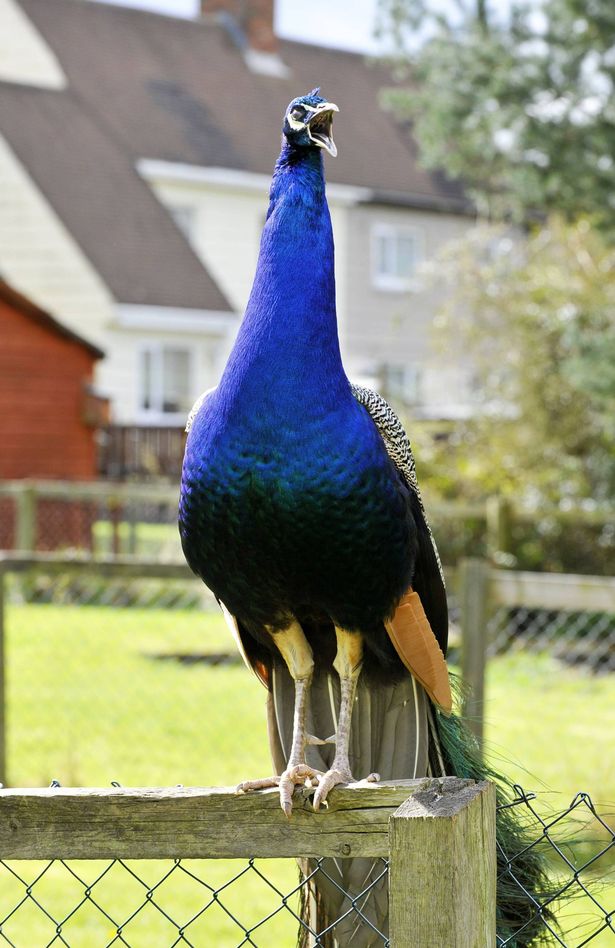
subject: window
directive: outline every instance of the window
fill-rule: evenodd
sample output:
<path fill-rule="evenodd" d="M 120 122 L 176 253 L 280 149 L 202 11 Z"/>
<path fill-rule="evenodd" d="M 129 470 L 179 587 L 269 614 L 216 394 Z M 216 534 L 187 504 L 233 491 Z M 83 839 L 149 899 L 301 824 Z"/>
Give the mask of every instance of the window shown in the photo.
<path fill-rule="evenodd" d="M 415 406 L 422 403 L 423 397 L 423 381 L 421 368 L 416 364 L 411 363 L 405 365 L 385 364 L 382 368 L 382 381 L 385 397 L 389 398 L 394 402 Z"/>
<path fill-rule="evenodd" d="M 373 226 L 372 231 L 372 282 L 377 288 L 390 291 L 403 291 L 416 287 L 416 270 L 420 257 L 420 242 L 418 230 L 412 228 L 380 223 Z"/>
<path fill-rule="evenodd" d="M 192 365 L 191 354 L 188 349 L 160 344 L 152 344 L 140 352 L 140 372 L 139 409 L 151 417 L 179 415 L 183 418 L 189 412 L 193 400 L 192 396 L 191 373 Z"/>

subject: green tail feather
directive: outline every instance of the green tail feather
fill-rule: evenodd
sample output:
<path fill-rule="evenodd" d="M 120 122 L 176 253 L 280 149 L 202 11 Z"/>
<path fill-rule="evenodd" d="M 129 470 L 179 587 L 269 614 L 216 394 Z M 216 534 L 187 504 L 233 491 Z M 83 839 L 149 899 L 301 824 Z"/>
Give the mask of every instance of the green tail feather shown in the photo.
<path fill-rule="evenodd" d="M 557 926 L 551 913 L 545 907 L 539 910 L 537 904 L 542 906 L 559 891 L 548 877 L 546 860 L 536 847 L 528 848 L 537 836 L 529 834 L 519 807 L 508 806 L 518 795 L 509 781 L 484 763 L 477 740 L 460 717 L 456 715 L 446 716 L 436 710 L 436 723 L 447 774 L 475 780 L 489 780 L 495 783 L 497 794 L 496 836 L 498 845 L 497 862 L 497 932 L 508 948 L 527 948 L 552 941 L 546 922 L 553 928 Z M 509 860 L 514 859 L 514 878 L 511 873 Z"/>

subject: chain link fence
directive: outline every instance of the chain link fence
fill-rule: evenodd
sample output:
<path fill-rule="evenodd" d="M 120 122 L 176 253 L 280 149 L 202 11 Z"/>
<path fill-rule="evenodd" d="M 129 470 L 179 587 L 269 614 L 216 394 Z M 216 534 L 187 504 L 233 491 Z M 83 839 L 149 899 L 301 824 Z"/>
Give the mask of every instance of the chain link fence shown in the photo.
<path fill-rule="evenodd" d="M 615 578 L 608 576 L 589 576 L 494 569 L 486 559 L 464 559 L 451 574 L 449 598 L 453 646 L 460 644 L 460 661 L 467 694 L 465 708 L 476 735 L 481 739 L 488 661 L 503 656 L 536 655 L 536 665 L 543 667 L 546 660 L 553 663 L 556 675 L 558 668 L 576 670 L 588 675 L 602 675 L 606 681 L 615 669 Z"/>
<path fill-rule="evenodd" d="M 167 575 L 139 575 L 140 566 L 116 564 L 122 575 L 112 575 L 100 562 L 89 569 L 52 569 L 43 563 L 27 572 L 6 576 L 7 615 L 6 644 L 9 779 L 14 785 L 39 786 L 57 777 L 66 785 L 103 785 L 110 774 L 136 785 L 236 783 L 247 776 L 269 772 L 264 690 L 241 666 L 218 610 L 202 583 L 176 564 Z M 155 878 L 153 865 L 114 860 L 92 869 L 58 860 L 43 865 L 7 863 L 0 873 L 0 944 L 128 945 L 293 945 L 303 887 L 292 878 L 293 865 L 250 860 L 234 867 L 221 879 L 222 864 L 197 866 L 184 859 L 165 866 Z M 615 910 L 613 814 L 595 808 L 587 794 L 579 794 L 565 811 L 550 816 L 520 789 L 516 805 L 526 813 L 534 845 L 548 852 L 559 894 L 534 907 L 544 929 L 545 943 L 577 948 L 615 943 Z M 543 608 L 507 593 L 505 602 L 489 613 L 487 639 L 492 657 L 519 651 L 546 651 L 571 667 L 603 673 L 614 670 L 615 610 Z M 67 891 L 68 875 L 81 890 L 80 899 L 62 909 L 47 900 L 47 889 Z M 109 885 L 123 874 L 131 879 L 135 905 L 115 907 L 113 892 L 128 891 L 127 885 Z M 166 892 L 191 879 L 191 905 L 166 899 Z M 363 926 L 364 904 L 370 897 L 370 886 L 348 909 Z M 330 948 L 333 931 L 308 933 L 312 944 Z M 522 946 L 522 932 L 515 937 L 498 935 L 498 946 Z M 244 894 L 256 880 L 272 903 Z M 507 854 L 509 876 L 514 880 L 516 854 Z M 455 624 L 464 620 L 454 597 L 452 615 Z M 386 933 L 374 933 L 374 945 L 387 944 Z M 110 900 L 96 897 L 109 888 Z"/>
<path fill-rule="evenodd" d="M 305 945 L 343 948 L 351 943 L 374 948 L 389 945 L 387 930 L 379 930 L 369 903 L 385 882 L 389 861 L 376 858 L 360 892 L 346 897 L 341 915 L 320 929 L 302 909 L 316 884 L 340 887 L 327 868 L 328 859 L 311 860 L 309 871 L 298 875 L 294 860 L 244 860 L 197 860 L 137 861 L 122 859 L 99 861 L 52 860 L 41 862 L 0 861 L 0 943 L 22 948 L 47 945 L 98 946 L 126 945 L 135 948 L 177 946 L 282 946 L 294 944 L 299 931 Z M 586 794 L 578 794 L 564 811 L 552 813 L 517 786 L 515 798 L 508 805 L 524 816 L 529 848 L 540 847 L 549 858 L 552 892 L 543 902 L 528 896 L 534 916 L 512 933 L 496 935 L 497 948 L 528 945 L 524 931 L 539 922 L 540 936 L 532 942 L 576 948 L 606 945 L 615 937 L 615 835 Z M 518 885 L 514 869 L 520 853 L 505 853 L 508 882 Z M 350 942 L 346 933 L 338 942 L 335 935 L 350 928 L 355 935 Z M 412 899 L 412 880 L 408 882 L 408 898 Z"/>
<path fill-rule="evenodd" d="M 68 785 L 101 785 L 111 773 L 118 781 L 140 785 L 236 783 L 254 773 L 265 773 L 270 766 L 266 732 L 265 690 L 243 666 L 216 603 L 201 582 L 180 566 L 171 568 L 169 577 L 102 575 L 95 569 L 51 570 L 44 566 L 21 574 L 9 573 L 5 576 L 5 697 L 7 780 L 12 786 L 41 786 L 56 778 Z M 123 564 L 112 564 L 119 575 Z"/>
<path fill-rule="evenodd" d="M 547 944 L 560 945 L 566 948 L 580 948 L 591 943 L 595 945 L 615 941 L 615 832 L 598 811 L 587 793 L 578 793 L 567 808 L 560 812 L 549 813 L 537 803 L 535 794 L 527 793 L 517 784 L 515 798 L 508 806 L 520 808 L 526 818 L 528 837 L 527 849 L 540 849 L 547 858 L 554 883 L 554 890 L 546 901 L 531 897 L 535 915 L 540 919 L 544 928 L 543 937 Z M 497 938 L 498 947 L 523 945 L 523 934 L 529 922 L 510 936 Z M 514 867 L 520 854 L 505 853 L 506 865 L 504 873 L 514 885 L 518 883 Z"/>
<path fill-rule="evenodd" d="M 17 947 L 51 945 L 102 945 L 160 946 L 251 945 L 292 944 L 300 923 L 300 893 L 305 881 L 290 886 L 288 876 L 294 875 L 292 865 L 267 866 L 269 861 L 252 859 L 218 866 L 211 862 L 178 859 L 168 862 L 118 861 L 81 863 L 58 860 L 41 863 L 0 862 L 0 942 Z"/>
<path fill-rule="evenodd" d="M 490 619 L 488 632 L 489 642 L 488 654 L 494 656 L 511 651 L 526 650 L 534 652 L 547 652 L 555 658 L 569 666 L 580 667 L 593 673 L 615 672 L 615 612 L 552 610 L 520 606 L 515 608 L 501 607 L 495 610 Z"/>
<path fill-rule="evenodd" d="M 93 482 L 29 481 L 0 481 L 0 550 L 90 550 L 94 555 L 121 554 L 166 558 L 181 556 L 176 526 L 182 447 L 182 432 L 144 428 L 128 438 L 128 445 L 143 445 L 152 438 L 151 447 L 145 450 L 153 465 L 114 463 L 106 469 L 106 476 L 143 479 L 105 480 Z M 611 572 L 615 554 L 615 515 L 612 508 L 574 509 L 543 508 L 531 510 L 513 506 L 497 494 L 479 502 L 446 501 L 426 496 L 427 506 L 443 562 L 455 564 L 467 556 L 482 556 L 502 566 L 533 570 L 602 575 Z M 136 453 L 143 459 L 145 455 L 139 448 Z M 166 469 L 168 480 L 159 476 Z"/>
<path fill-rule="evenodd" d="M 139 484 L 106 482 L 25 482 L 0 482 L 0 549 L 27 551 L 83 551 L 95 557 L 130 555 L 146 559 L 181 560 L 182 556 L 177 526 L 178 486 L 150 483 Z"/>

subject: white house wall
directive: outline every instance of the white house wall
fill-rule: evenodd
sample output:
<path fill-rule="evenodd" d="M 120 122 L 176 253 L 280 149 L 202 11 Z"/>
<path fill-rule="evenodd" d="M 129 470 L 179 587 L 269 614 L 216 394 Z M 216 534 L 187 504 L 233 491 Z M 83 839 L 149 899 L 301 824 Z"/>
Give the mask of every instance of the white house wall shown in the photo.
<path fill-rule="evenodd" d="M 75 331 L 104 348 L 104 333 L 114 315 L 114 302 L 106 287 L 49 203 L 17 158 L 4 138 L 0 136 L 0 270 L 5 280 Z"/>
<path fill-rule="evenodd" d="M 0 0 L 0 80 L 38 86 L 43 88 L 62 89 L 67 84 L 65 75 L 54 53 L 19 6 L 16 0 Z"/>
<path fill-rule="evenodd" d="M 390 224 L 402 228 L 409 228 L 418 234 L 422 260 L 429 261 L 451 240 L 461 238 L 471 225 L 467 219 L 452 215 L 393 208 L 375 205 L 366 205 L 352 208 L 348 239 L 348 305 L 352 314 L 351 333 L 346 343 L 353 357 L 369 354 L 373 359 L 384 361 L 424 357 L 430 345 L 429 337 L 434 315 L 437 310 L 440 294 L 437 286 L 431 286 L 419 276 L 416 289 L 397 292 L 378 288 L 373 282 L 372 253 L 372 228 L 378 224 Z"/>
<path fill-rule="evenodd" d="M 329 198 L 336 251 L 336 284 L 338 319 L 342 352 L 349 374 L 354 378 L 379 380 L 383 366 L 420 368 L 420 392 L 427 416 L 459 411 L 459 401 L 467 402 L 468 390 L 467 373 L 459 363 L 458 354 L 435 351 L 432 345 L 433 320 L 439 305 L 440 289 L 425 283 L 411 291 L 395 292 L 379 289 L 372 280 L 372 227 L 380 223 L 412 228 L 418 234 L 423 259 L 429 261 L 451 240 L 460 238 L 472 224 L 469 219 L 457 215 L 366 203 L 353 205 L 349 200 Z M 243 313 L 252 284 L 268 199 L 266 182 L 258 189 L 252 180 L 245 187 L 199 181 L 175 181 L 148 175 L 150 182 L 162 203 L 171 208 L 193 208 L 192 242 L 196 251 L 238 313 Z"/>
<path fill-rule="evenodd" d="M 190 383 L 193 401 L 204 391 L 216 385 L 229 349 L 229 340 L 223 336 L 211 336 L 198 333 L 154 332 L 139 331 L 135 332 L 118 329 L 107 332 L 104 344 L 106 358 L 101 362 L 98 379 L 101 390 L 113 393 L 113 422 L 117 424 L 167 424 L 169 420 L 147 416 L 141 412 L 139 404 L 139 385 L 140 355 L 144 347 L 150 344 L 167 344 L 189 348 L 192 358 Z M 176 419 L 176 424 L 182 424 L 185 418 Z"/>
<path fill-rule="evenodd" d="M 231 189 L 215 189 L 199 185 L 154 181 L 152 185 L 162 203 L 169 207 L 188 207 L 193 210 L 194 222 L 192 241 L 195 250 L 235 310 L 243 313 L 253 280 L 261 232 L 267 208 L 267 194 L 238 192 Z"/>
<path fill-rule="evenodd" d="M 434 397 L 441 403 L 442 373 L 446 373 L 446 388 L 453 401 L 466 389 L 464 372 L 453 368 L 460 354 L 436 349 L 433 344 L 433 322 L 442 298 L 442 288 L 419 275 L 415 289 L 394 292 L 378 288 L 373 281 L 372 236 L 374 225 L 383 224 L 414 230 L 418 236 L 422 259 L 428 263 L 449 241 L 462 238 L 473 223 L 467 218 L 450 214 L 369 204 L 350 208 L 347 235 L 346 274 L 348 319 L 343 335 L 343 346 L 350 371 L 360 376 L 377 377 L 382 366 L 418 366 L 423 376 L 422 397 L 434 407 Z M 445 367 L 450 360 L 452 364 L 450 370 Z"/>
<path fill-rule="evenodd" d="M 151 184 L 162 203 L 170 208 L 189 207 L 193 209 L 194 223 L 192 242 L 195 250 L 235 310 L 240 314 L 244 312 L 253 282 L 260 243 L 261 234 L 265 221 L 268 204 L 268 188 L 264 184 L 262 191 L 161 180 L 152 180 Z M 341 322 L 345 321 L 346 307 L 346 267 L 344 262 L 346 254 L 347 208 L 331 203 L 331 214 L 336 245 L 336 273 L 338 312 Z"/>

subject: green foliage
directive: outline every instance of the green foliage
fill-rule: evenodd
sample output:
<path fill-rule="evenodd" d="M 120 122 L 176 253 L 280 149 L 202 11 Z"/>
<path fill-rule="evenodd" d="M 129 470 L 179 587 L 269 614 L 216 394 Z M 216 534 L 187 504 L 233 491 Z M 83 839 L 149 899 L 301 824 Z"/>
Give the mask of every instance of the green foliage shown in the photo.
<path fill-rule="evenodd" d="M 506 17 L 496 4 L 482 0 L 445 5 L 428 0 L 381 0 L 381 31 L 393 38 L 399 85 L 385 93 L 385 102 L 402 119 L 411 121 L 423 161 L 428 168 L 444 168 L 453 178 L 462 178 L 484 213 L 497 214 L 512 212 L 524 219 L 530 211 L 557 211 L 573 218 L 585 214 L 611 228 L 615 203 L 615 99 L 612 94 L 615 77 L 615 7 L 610 0 L 548 0 L 538 8 L 522 0 L 512 0 Z"/>
<path fill-rule="evenodd" d="M 608 505 L 615 489 L 615 372 L 600 341 L 615 338 L 615 254 L 584 221 L 571 226 L 555 219 L 522 244 L 503 228 L 477 228 L 433 265 L 440 282 L 447 281 L 451 292 L 438 324 L 439 341 L 450 357 L 466 352 L 473 366 L 475 411 L 471 420 L 458 424 L 445 441 L 421 446 L 420 456 L 431 474 L 430 483 L 445 497 L 479 498 L 498 491 L 524 504 L 582 505 L 588 503 Z"/>
<path fill-rule="evenodd" d="M 478 499 L 497 491 L 537 510 L 536 530 L 518 538 L 518 562 L 527 567 L 612 571 L 615 536 L 613 529 L 580 529 L 538 517 L 542 505 L 608 505 L 615 492 L 615 310 L 612 243 L 615 233 L 615 5 L 609 0 L 548 0 L 540 5 L 514 0 L 504 7 L 490 0 L 463 0 L 451 5 L 432 0 L 380 0 L 381 31 L 393 40 L 397 85 L 384 93 L 384 103 L 412 128 L 423 164 L 462 180 L 483 218 L 546 223 L 522 245 L 519 233 L 478 229 L 436 264 L 438 283 L 448 280 L 453 301 L 441 321 L 441 337 L 449 358 L 458 363 L 460 351 L 473 366 L 476 411 L 471 421 L 457 425 L 448 438 L 436 442 L 413 432 L 424 480 L 443 498 Z M 463 538 L 451 537 L 453 549 Z"/>
<path fill-rule="evenodd" d="M 533 511 L 533 516 L 513 523 L 511 531 L 510 551 L 515 567 L 520 569 L 581 574 L 609 575 L 613 573 L 615 561 L 615 534 L 612 519 L 596 523 L 584 521 L 579 517 L 562 517 L 539 507 Z"/>

